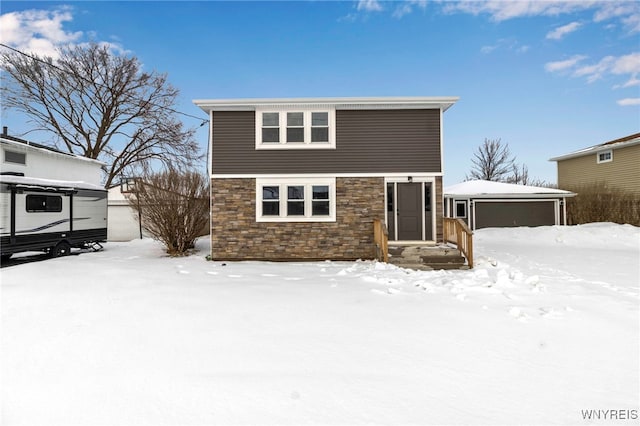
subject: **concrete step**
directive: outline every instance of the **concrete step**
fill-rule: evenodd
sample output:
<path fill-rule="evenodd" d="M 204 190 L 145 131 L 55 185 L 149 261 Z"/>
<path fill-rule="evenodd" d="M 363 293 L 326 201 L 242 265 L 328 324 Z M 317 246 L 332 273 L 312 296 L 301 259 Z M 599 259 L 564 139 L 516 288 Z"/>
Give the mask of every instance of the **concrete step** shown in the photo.
<path fill-rule="evenodd" d="M 389 246 L 389 263 L 393 264 L 400 267 L 418 270 L 462 269 L 468 269 L 466 262 L 460 251 L 454 248 L 446 246 L 440 246 L 434 247 L 418 245 L 416 246 Z"/>

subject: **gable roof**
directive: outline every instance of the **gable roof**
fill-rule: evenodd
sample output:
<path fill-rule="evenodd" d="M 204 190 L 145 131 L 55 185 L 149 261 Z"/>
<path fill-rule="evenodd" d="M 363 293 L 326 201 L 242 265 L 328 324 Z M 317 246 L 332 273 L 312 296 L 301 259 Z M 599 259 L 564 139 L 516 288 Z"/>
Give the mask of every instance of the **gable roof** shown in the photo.
<path fill-rule="evenodd" d="M 477 198 L 539 198 L 570 197 L 576 194 L 569 191 L 552 188 L 541 187 L 522 185 L 482 180 L 472 180 L 449 186 L 444 188 L 444 197 Z"/>
<path fill-rule="evenodd" d="M 194 104 L 206 112 L 219 110 L 230 111 L 249 111 L 254 110 L 258 107 L 281 107 L 285 106 L 298 107 L 303 106 L 334 107 L 338 109 L 436 109 L 440 108 L 445 111 L 458 101 L 459 97 L 359 97 L 357 98 L 271 98 L 249 99 L 199 99 L 193 100 Z"/>
<path fill-rule="evenodd" d="M 590 147 L 552 158 L 548 161 L 560 161 L 583 156 L 592 154 L 604 150 L 621 148 L 640 144 L 640 133 L 636 133 L 630 135 Z"/>

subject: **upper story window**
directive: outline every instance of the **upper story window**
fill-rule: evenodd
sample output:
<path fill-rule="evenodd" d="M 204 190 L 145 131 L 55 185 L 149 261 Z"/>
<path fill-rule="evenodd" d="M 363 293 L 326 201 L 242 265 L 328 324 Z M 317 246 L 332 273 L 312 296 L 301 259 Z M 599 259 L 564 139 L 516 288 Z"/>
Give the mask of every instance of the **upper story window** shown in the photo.
<path fill-rule="evenodd" d="M 335 178 L 262 178 L 256 180 L 256 221 L 261 222 L 334 222 L 336 218 L 335 193 Z"/>
<path fill-rule="evenodd" d="M 298 110 L 282 110 L 278 111 L 256 110 L 256 149 L 335 149 L 335 109 L 330 109 L 319 110 L 302 109 Z"/>
<path fill-rule="evenodd" d="M 604 163 L 613 161 L 613 155 L 612 150 L 605 150 L 607 151 L 602 151 L 597 153 L 597 163 Z"/>
<path fill-rule="evenodd" d="M 4 150 L 4 161 L 7 163 L 26 165 L 26 153 L 22 152 L 18 152 L 6 150 Z"/>

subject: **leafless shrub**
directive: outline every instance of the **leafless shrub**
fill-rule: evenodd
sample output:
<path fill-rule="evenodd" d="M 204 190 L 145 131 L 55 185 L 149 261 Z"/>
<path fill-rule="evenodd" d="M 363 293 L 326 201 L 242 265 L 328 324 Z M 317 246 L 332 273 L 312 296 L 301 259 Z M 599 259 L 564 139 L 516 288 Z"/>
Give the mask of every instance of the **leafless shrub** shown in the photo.
<path fill-rule="evenodd" d="M 153 238 L 162 242 L 165 246 L 168 254 L 172 256 L 179 256 L 187 254 L 189 249 L 193 248 L 197 237 L 207 234 L 209 227 L 209 192 L 208 183 L 202 175 L 191 171 L 178 171 L 173 168 L 162 172 L 149 174 L 137 181 L 134 192 L 128 195 L 132 207 L 141 214 L 143 226 Z"/>
<path fill-rule="evenodd" d="M 615 188 L 608 187 L 603 183 L 597 183 L 595 184 L 585 185 L 568 188 L 566 188 L 578 194 L 576 197 L 568 199 L 567 204 L 567 209 L 568 223 L 573 224 L 579 224 L 595 222 L 610 222 L 640 226 L 640 196 Z"/>

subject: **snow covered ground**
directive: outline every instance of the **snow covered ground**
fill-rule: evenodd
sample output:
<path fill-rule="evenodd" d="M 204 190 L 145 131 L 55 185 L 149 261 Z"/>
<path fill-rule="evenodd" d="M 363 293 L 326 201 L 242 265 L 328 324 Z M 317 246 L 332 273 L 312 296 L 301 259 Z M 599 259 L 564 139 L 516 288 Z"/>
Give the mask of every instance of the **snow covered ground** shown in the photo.
<path fill-rule="evenodd" d="M 475 232 L 476 269 L 466 271 L 416 272 L 374 262 L 243 263 L 206 262 L 207 241 L 201 241 L 199 254 L 184 258 L 166 258 L 159 244 L 150 240 L 107 244 L 104 251 L 2 268 L 1 275 L 1 424 L 72 425 L 349 424 L 636 424 L 640 407 L 640 228 L 609 224 L 570 227 L 488 229 Z M 606 410 L 616 410 L 616 420 L 604 420 Z M 583 420 L 589 414 L 602 420 Z"/>

